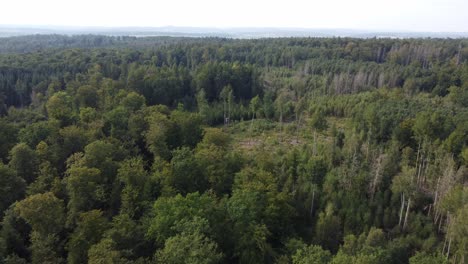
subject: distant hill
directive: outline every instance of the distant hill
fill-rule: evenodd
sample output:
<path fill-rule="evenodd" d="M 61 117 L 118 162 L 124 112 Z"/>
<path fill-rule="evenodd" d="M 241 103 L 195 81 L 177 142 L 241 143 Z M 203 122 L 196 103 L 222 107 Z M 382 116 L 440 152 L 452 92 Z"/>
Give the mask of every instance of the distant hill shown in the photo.
<path fill-rule="evenodd" d="M 0 37 L 22 36 L 26 35 L 45 34 L 54 34 L 77 35 L 89 34 L 113 36 L 135 36 L 139 37 L 150 36 L 196 37 L 212 37 L 235 38 L 259 38 L 282 37 L 335 37 L 378 38 L 468 38 L 468 32 L 403 32 L 381 31 L 342 29 L 282 28 L 215 28 L 193 27 L 175 27 L 171 26 L 161 27 L 76 27 L 54 26 L 26 26 L 0 25 Z"/>

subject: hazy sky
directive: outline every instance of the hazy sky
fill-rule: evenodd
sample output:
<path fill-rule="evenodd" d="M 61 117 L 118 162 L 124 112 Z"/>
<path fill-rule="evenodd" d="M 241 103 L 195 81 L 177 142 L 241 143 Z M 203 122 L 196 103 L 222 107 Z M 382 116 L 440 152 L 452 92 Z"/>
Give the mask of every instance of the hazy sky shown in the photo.
<path fill-rule="evenodd" d="M 129 26 L 181 26 L 204 27 L 291 27 L 314 28 L 332 28 L 388 30 L 423 31 L 468 31 L 468 0 L 307 0 L 190 0 L 56 0 L 2 0 L 0 14 L 0 24 L 29 25 L 106 26 L 112 27 Z"/>

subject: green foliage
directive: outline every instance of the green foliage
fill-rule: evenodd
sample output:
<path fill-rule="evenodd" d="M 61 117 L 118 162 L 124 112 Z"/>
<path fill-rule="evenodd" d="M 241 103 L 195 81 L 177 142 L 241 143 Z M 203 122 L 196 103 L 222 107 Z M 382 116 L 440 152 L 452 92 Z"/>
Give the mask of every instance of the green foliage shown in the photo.
<path fill-rule="evenodd" d="M 322 131 L 328 128 L 327 122 L 325 116 L 325 115 L 322 111 L 318 110 L 318 112 L 317 110 L 311 118 L 310 123 L 310 124 L 313 128 L 319 130 L 317 131 Z"/>
<path fill-rule="evenodd" d="M 114 242 L 110 239 L 102 239 L 99 243 L 92 246 L 88 252 L 88 263 L 93 264 L 123 264 L 127 261 L 124 259 L 119 251 L 114 249 Z"/>
<path fill-rule="evenodd" d="M 315 230 L 316 233 L 316 237 L 318 244 L 322 245 L 327 249 L 334 251 L 338 250 L 339 240 L 342 234 L 341 227 L 341 222 L 339 218 L 334 215 L 334 210 L 332 204 L 328 204 L 324 212 L 319 213 L 319 218 L 317 222 Z"/>
<path fill-rule="evenodd" d="M 322 249 L 320 246 L 312 245 L 297 250 L 295 254 L 292 257 L 292 263 L 295 264 L 322 264 L 329 263 L 332 257 L 330 252 Z"/>
<path fill-rule="evenodd" d="M 65 218 L 65 210 L 63 201 L 54 196 L 51 192 L 41 194 L 37 194 L 29 196 L 23 200 L 19 201 L 15 206 L 15 210 L 18 214 L 21 217 L 26 221 L 39 236 L 44 236 L 57 234 L 64 228 Z"/>
<path fill-rule="evenodd" d="M 154 239 L 159 243 L 162 244 L 169 238 L 181 232 L 185 231 L 186 227 L 190 227 L 189 223 L 193 221 L 200 221 L 204 218 L 209 224 L 202 229 L 209 228 L 203 231 L 209 234 L 213 234 L 214 230 L 211 230 L 216 227 L 215 223 L 219 220 L 220 209 L 214 196 L 209 194 L 189 193 L 185 197 L 179 194 L 173 197 L 160 197 L 154 204 L 153 210 L 155 215 L 151 221 L 148 231 L 148 236 Z"/>
<path fill-rule="evenodd" d="M 95 168 L 79 167 L 73 167 L 67 170 L 66 189 L 69 196 L 69 201 L 67 206 L 68 210 L 68 221 L 72 221 L 82 212 L 97 208 L 101 202 L 105 201 L 106 197 L 105 188 L 100 170 Z"/>
<path fill-rule="evenodd" d="M 145 104 L 145 98 L 137 93 L 133 92 L 131 92 L 122 100 L 121 104 L 126 108 L 133 112 L 141 109 Z"/>
<path fill-rule="evenodd" d="M 203 235 L 198 233 L 188 234 L 182 233 L 169 238 L 166 241 L 163 249 L 159 250 L 156 254 L 156 258 L 160 263 L 177 264 L 183 264 L 187 263 L 194 264 L 208 264 L 221 263 L 223 255 L 219 251 L 216 243 Z"/>
<path fill-rule="evenodd" d="M 64 263 L 64 260 L 60 256 L 60 252 L 58 248 L 58 238 L 56 234 L 49 234 L 45 235 L 38 232 L 33 231 L 31 234 L 31 244 L 30 248 L 32 253 L 31 259 L 31 263 L 37 264 L 46 263 Z"/>
<path fill-rule="evenodd" d="M 207 180 L 203 178 L 201 172 L 194 155 L 193 151 L 186 147 L 184 147 L 175 150 L 171 153 L 173 157 L 170 164 L 171 174 L 162 179 L 162 183 L 180 193 L 185 194 L 193 192 L 199 190 L 204 191 L 207 187 Z"/>
<path fill-rule="evenodd" d="M 30 183 L 36 178 L 38 170 L 38 161 L 37 154 L 30 147 L 23 143 L 20 143 L 11 149 L 10 154 L 10 160 L 9 165 L 16 173 L 20 177 L 26 181 L 26 183 Z"/>
<path fill-rule="evenodd" d="M 205 145 L 213 145 L 224 149 L 228 148 L 229 145 L 231 141 L 231 139 L 230 135 L 218 128 L 207 128 L 204 130 L 202 144 Z"/>
<path fill-rule="evenodd" d="M 18 177 L 16 173 L 11 169 L 2 163 L 0 161 L 0 212 L 3 216 L 3 212 L 14 202 L 22 198 L 24 194 L 25 190 L 25 182 L 22 178 Z"/>
<path fill-rule="evenodd" d="M 457 105 L 464 107 L 468 107 L 468 91 L 465 86 L 465 88 L 455 86 L 451 86 L 448 90 L 449 90 L 449 94 L 448 97 L 450 100 L 452 102 Z"/>
<path fill-rule="evenodd" d="M 177 146 L 186 146 L 193 147 L 201 140 L 202 134 L 202 130 L 201 125 L 202 121 L 199 115 L 178 110 L 171 112 L 170 119 L 174 123 L 175 127 L 173 131 L 170 132 L 173 134 L 177 134 L 177 142 L 178 142 Z"/>
<path fill-rule="evenodd" d="M 445 257 L 438 254 L 430 255 L 423 252 L 419 252 L 409 259 L 409 263 L 412 264 L 442 264 L 449 263 Z"/>
<path fill-rule="evenodd" d="M 459 263 L 467 259 L 467 207 L 466 168 L 468 164 L 468 110 L 467 106 L 468 70 L 468 42 L 464 39 L 392 39 L 312 38 L 252 39 L 148 37 L 127 37 L 38 35 L 1 39 L 0 48 L 0 263 L 244 263 Z"/>
<path fill-rule="evenodd" d="M 468 147 L 465 147 L 462 152 L 461 154 L 463 162 L 464 162 L 465 166 L 467 166 L 468 164 Z"/>
<path fill-rule="evenodd" d="M 34 123 L 29 126 L 27 126 L 20 130 L 18 135 L 21 142 L 25 142 L 28 146 L 32 148 L 36 146 L 39 142 L 48 140 L 55 136 L 59 132 L 59 128 L 55 122 L 51 121 L 43 121 Z"/>
<path fill-rule="evenodd" d="M 17 128 L 12 124 L 8 122 L 4 119 L 0 117 L 0 160 L 6 161 L 7 156 L 10 149 L 15 145 L 16 141 Z"/>
<path fill-rule="evenodd" d="M 89 85 L 85 85 L 78 88 L 75 96 L 75 100 L 76 100 L 79 107 L 87 107 L 96 108 L 98 104 L 97 99 L 97 93 L 96 88 Z M 50 111 L 49 109 L 48 107 L 48 111 Z"/>
<path fill-rule="evenodd" d="M 139 217 L 150 205 L 145 201 L 149 201 L 148 193 L 145 192 L 148 181 L 148 174 L 145 170 L 144 165 L 142 159 L 136 158 L 132 158 L 132 159 L 124 161 L 119 168 L 117 177 L 124 186 L 122 190 L 121 197 L 121 213 L 129 215 L 133 217 Z"/>
<path fill-rule="evenodd" d="M 101 239 L 104 233 L 108 226 L 107 219 L 103 215 L 102 211 L 98 210 L 94 210 L 82 213 L 81 213 L 77 222 L 77 226 L 72 235 L 71 233 L 70 239 L 67 245 L 68 254 L 67 263 L 82 263 L 87 262 L 88 258 L 87 252 L 91 246 L 98 243 Z"/>
<path fill-rule="evenodd" d="M 47 112 L 50 118 L 58 120 L 63 124 L 68 124 L 73 118 L 73 112 L 71 99 L 69 95 L 65 92 L 57 92 L 48 99 L 46 106 Z"/>
<path fill-rule="evenodd" d="M 159 112 L 154 112 L 147 118 L 149 122 L 149 126 L 148 131 L 144 132 L 146 145 L 148 149 L 155 157 L 158 156 L 165 159 L 169 158 L 170 154 L 169 145 L 169 134 L 174 124 L 170 122 L 166 116 Z"/>
<path fill-rule="evenodd" d="M 255 170 L 248 168 L 241 171 L 236 175 L 233 194 L 228 202 L 227 208 L 229 217 L 234 223 L 235 236 L 237 241 L 235 253 L 243 263 L 256 263 L 261 262 L 270 257 L 272 253 L 271 245 L 268 242 L 270 238 L 283 233 L 287 233 L 290 219 L 285 215 L 293 215 L 293 209 L 289 206 L 287 197 L 278 192 L 275 180 L 270 173 L 262 170 Z"/>
<path fill-rule="evenodd" d="M 109 239 L 113 244 L 112 248 L 119 252 L 120 255 L 126 258 L 132 259 L 136 259 L 140 257 L 151 257 L 153 253 L 152 241 L 145 236 L 149 226 L 149 218 L 142 222 L 135 221 L 128 214 L 119 214 L 112 219 L 111 228 L 104 233 L 104 237 L 101 242 Z"/>
<path fill-rule="evenodd" d="M 1 224 L 2 228 L 0 231 L 0 256 L 6 258 L 5 261 L 9 259 L 13 264 L 16 259 L 21 263 L 21 261 L 27 261 L 24 259 L 29 259 L 30 253 L 27 247 L 29 244 L 30 231 L 31 229 L 29 225 L 24 221 L 24 219 L 18 216 L 14 209 L 14 206 L 12 206 L 4 212 L 3 217 Z"/>

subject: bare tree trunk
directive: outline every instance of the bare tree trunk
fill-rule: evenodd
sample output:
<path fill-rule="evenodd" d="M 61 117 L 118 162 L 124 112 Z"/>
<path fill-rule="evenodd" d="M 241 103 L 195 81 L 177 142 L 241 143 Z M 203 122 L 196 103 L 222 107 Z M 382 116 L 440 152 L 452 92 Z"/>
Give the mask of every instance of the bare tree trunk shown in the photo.
<path fill-rule="evenodd" d="M 452 240 L 453 239 L 449 238 L 449 241 L 447 253 L 447 261 L 449 259 L 450 251 L 451 244 Z"/>
<path fill-rule="evenodd" d="M 405 200 L 404 195 L 402 192 L 401 199 L 401 203 L 402 201 L 401 206 L 399 219 L 399 223 L 398 226 L 401 227 L 402 218 L 403 214 L 404 206 L 405 202 L 404 202 Z"/>
<path fill-rule="evenodd" d="M 410 201 L 411 203 L 410 198 L 408 198 L 407 210 L 406 211 L 405 218 L 403 226 L 403 230 L 406 228 L 408 216 L 409 215 L 410 203 Z"/>
<path fill-rule="evenodd" d="M 439 218 L 439 222 L 438 231 L 440 232 L 442 226 L 443 220 L 443 216 L 441 216 L 440 220 Z"/>
<path fill-rule="evenodd" d="M 434 200 L 434 204 L 433 202 L 434 207 L 436 207 L 438 200 L 439 190 L 439 186 L 441 177 L 439 176 L 436 184 L 436 188 L 434 198 L 435 196 Z"/>
<path fill-rule="evenodd" d="M 425 169 L 423 175 L 423 183 L 425 183 L 427 178 L 428 169 L 429 165 L 429 161 L 428 158 L 426 158 L 425 163 Z"/>
<path fill-rule="evenodd" d="M 375 172 L 374 177 L 371 188 L 371 201 L 373 200 L 376 189 L 378 184 L 380 180 L 381 175 L 380 175 L 382 160 L 383 158 L 382 153 L 380 153 L 376 160 L 377 164 L 375 166 Z"/>

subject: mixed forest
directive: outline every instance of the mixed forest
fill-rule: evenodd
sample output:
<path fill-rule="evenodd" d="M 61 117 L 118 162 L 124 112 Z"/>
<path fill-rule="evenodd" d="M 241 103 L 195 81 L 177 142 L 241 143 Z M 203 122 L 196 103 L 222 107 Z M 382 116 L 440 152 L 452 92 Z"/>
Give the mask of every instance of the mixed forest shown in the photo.
<path fill-rule="evenodd" d="M 467 263 L 468 257 L 468 39 L 404 39 L 290 38 L 241 40 L 216 38 L 131 37 L 36 35 L 0 39 L 0 264 L 25 263 L 146 263 L 193 264 L 235 263 L 320 264 L 403 263 L 418 264 Z"/>

